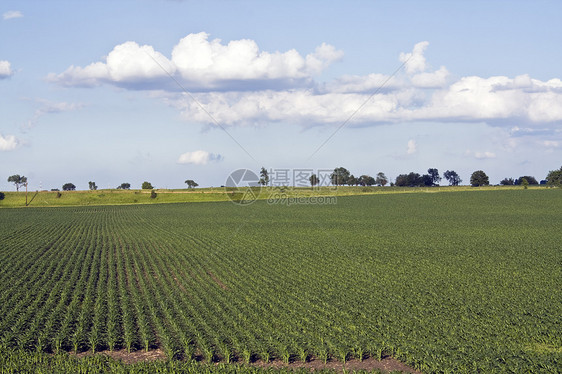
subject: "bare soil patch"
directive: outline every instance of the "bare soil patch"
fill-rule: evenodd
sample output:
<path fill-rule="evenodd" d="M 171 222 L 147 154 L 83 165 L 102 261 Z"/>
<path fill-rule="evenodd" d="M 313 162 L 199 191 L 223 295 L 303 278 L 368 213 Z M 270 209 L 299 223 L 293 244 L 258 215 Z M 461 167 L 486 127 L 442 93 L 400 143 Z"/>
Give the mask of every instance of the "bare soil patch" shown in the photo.
<path fill-rule="evenodd" d="M 95 355 L 105 355 L 110 357 L 116 360 L 121 360 L 123 363 L 130 364 L 138 362 L 142 362 L 162 360 L 163 362 L 167 358 L 163 350 L 158 348 L 159 349 L 155 349 L 147 351 L 135 351 L 129 352 L 125 349 L 110 351 L 102 351 L 94 353 L 90 351 L 78 353 L 70 353 L 70 354 L 79 358 Z"/>
<path fill-rule="evenodd" d="M 317 370 L 323 370 L 328 369 L 343 373 L 344 371 L 363 370 L 369 371 L 376 370 L 383 372 L 401 372 L 415 374 L 422 374 L 422 373 L 389 356 L 387 356 L 380 361 L 373 358 L 367 358 L 361 361 L 355 359 L 347 361 L 345 364 L 339 361 L 334 360 L 330 360 L 325 363 L 323 361 L 313 358 L 306 362 L 298 361 L 293 361 L 288 364 L 280 360 L 274 360 L 267 362 L 260 360 L 255 361 L 248 364 L 232 363 L 232 365 L 239 365 L 243 366 L 248 365 L 254 367 L 280 369 L 284 368 L 291 369 L 296 369 L 305 368 L 313 372 Z M 96 355 L 105 355 L 114 359 L 119 360 L 126 364 L 131 364 L 139 362 L 158 361 L 165 361 L 167 357 L 161 348 L 145 351 L 138 351 L 128 352 L 124 349 L 112 351 L 102 351 L 94 353 Z M 77 353 L 68 353 L 74 356 L 80 358 L 92 356 L 92 351 Z M 201 356 L 199 362 L 204 362 Z"/>

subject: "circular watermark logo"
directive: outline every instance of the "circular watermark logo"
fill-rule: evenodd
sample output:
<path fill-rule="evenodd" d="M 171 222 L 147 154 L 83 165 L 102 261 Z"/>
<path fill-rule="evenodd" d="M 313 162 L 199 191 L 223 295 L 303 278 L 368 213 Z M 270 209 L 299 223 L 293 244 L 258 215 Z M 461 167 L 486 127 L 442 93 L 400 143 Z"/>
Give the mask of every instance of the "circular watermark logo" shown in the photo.
<path fill-rule="evenodd" d="M 229 175 L 225 184 L 227 195 L 232 202 L 242 205 L 248 205 L 256 201 L 260 194 L 261 188 L 260 179 L 256 173 L 248 169 L 239 169 L 234 171 Z"/>

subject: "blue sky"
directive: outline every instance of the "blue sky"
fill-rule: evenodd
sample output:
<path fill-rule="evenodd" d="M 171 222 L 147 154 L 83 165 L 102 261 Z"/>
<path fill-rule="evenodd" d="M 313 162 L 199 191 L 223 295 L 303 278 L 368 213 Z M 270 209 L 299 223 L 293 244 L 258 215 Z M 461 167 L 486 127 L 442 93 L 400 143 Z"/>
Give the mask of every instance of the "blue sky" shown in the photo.
<path fill-rule="evenodd" d="M 183 188 L 185 179 L 193 179 L 203 186 L 221 186 L 235 169 L 326 169 L 344 166 L 356 175 L 383 173 L 392 178 L 411 171 L 423 173 L 429 168 L 456 170 L 466 184 L 474 170 L 483 169 L 495 184 L 505 177 L 531 175 L 540 180 L 562 165 L 562 26 L 559 21 L 561 1 L 481 1 L 459 2 L 433 1 L 315 1 L 299 2 L 139 0 L 135 1 L 3 1 L 0 5 L 0 190 L 13 190 L 6 177 L 13 174 L 27 175 L 31 190 L 59 188 L 68 181 L 85 190 L 91 180 L 101 188 L 114 187 L 126 181 L 137 189 L 145 179 L 160 188 Z"/>

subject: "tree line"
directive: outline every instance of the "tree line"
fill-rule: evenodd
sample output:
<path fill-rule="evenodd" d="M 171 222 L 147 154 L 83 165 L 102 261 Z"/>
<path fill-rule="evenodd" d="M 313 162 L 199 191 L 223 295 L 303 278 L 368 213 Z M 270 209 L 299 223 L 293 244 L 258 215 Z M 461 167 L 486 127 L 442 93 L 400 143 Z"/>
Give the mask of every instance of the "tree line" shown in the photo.
<path fill-rule="evenodd" d="M 343 167 L 337 167 L 330 175 L 330 183 L 335 186 L 383 186 L 387 185 L 401 187 L 428 187 L 437 186 L 444 177 L 451 186 L 457 186 L 463 181 L 455 170 L 446 170 L 441 177 L 437 168 L 429 168 L 426 175 L 413 172 L 398 175 L 393 183 L 383 172 L 377 173 L 375 177 L 365 174 L 356 177 L 347 169 Z M 500 181 L 500 185 L 521 185 L 525 186 L 542 184 L 544 185 L 562 187 L 562 168 L 550 171 L 544 180 L 538 181 L 534 176 L 523 176 L 516 178 L 505 178 Z M 476 187 L 489 185 L 489 178 L 483 170 L 477 170 L 472 173 L 470 179 L 470 185 Z M 14 184 L 17 191 L 28 183 L 27 177 L 16 174 L 8 177 L 7 181 Z M 264 186 L 269 184 L 270 178 L 266 169 L 261 167 L 259 183 Z M 311 186 L 319 185 L 321 181 L 318 175 L 312 174 L 308 179 Z M 74 191 L 77 187 L 72 183 L 65 183 L 62 187 L 62 191 Z M 200 186 L 193 180 L 189 179 L 184 181 L 189 189 Z M 121 183 L 116 189 L 130 190 L 131 183 Z M 144 181 L 141 186 L 142 189 L 155 189 L 149 181 Z M 92 181 L 88 181 L 89 190 L 97 190 L 98 186 Z M 4 194 L 0 192 L 0 200 L 4 198 Z M 59 189 L 53 189 L 50 191 L 59 191 Z"/>

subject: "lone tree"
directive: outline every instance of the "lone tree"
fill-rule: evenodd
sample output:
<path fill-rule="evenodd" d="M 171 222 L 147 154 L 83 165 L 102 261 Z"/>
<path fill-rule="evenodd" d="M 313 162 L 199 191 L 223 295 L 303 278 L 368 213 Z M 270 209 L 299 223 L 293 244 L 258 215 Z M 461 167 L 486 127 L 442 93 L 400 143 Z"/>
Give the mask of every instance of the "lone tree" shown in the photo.
<path fill-rule="evenodd" d="M 67 183 L 63 185 L 62 188 L 63 191 L 72 191 L 76 190 L 76 186 L 72 183 Z"/>
<path fill-rule="evenodd" d="M 458 186 L 462 181 L 462 180 L 456 172 L 451 170 L 452 171 L 447 170 L 443 175 L 445 179 L 447 179 L 449 183 L 449 185 L 454 186 Z"/>
<path fill-rule="evenodd" d="M 473 187 L 484 186 L 490 185 L 489 184 L 489 179 L 485 172 L 481 170 L 476 170 L 478 171 L 473 172 L 470 179 L 470 182 Z"/>
<path fill-rule="evenodd" d="M 439 175 L 438 169 L 434 168 L 430 168 L 426 171 L 428 172 L 428 176 L 430 177 L 431 185 L 438 185 L 442 178 Z"/>
<path fill-rule="evenodd" d="M 549 172 L 546 178 L 547 185 L 550 186 L 562 187 L 562 167 L 558 170 L 554 170 Z"/>
<path fill-rule="evenodd" d="M 388 179 L 383 172 L 379 172 L 377 175 L 375 180 L 377 185 L 381 186 L 385 186 L 388 182 Z"/>
<path fill-rule="evenodd" d="M 90 181 L 88 182 L 89 186 L 89 189 L 92 190 L 97 190 L 98 187 L 96 186 L 95 182 Z"/>
<path fill-rule="evenodd" d="M 312 187 L 319 184 L 319 179 L 316 174 L 312 174 L 309 178 L 309 181 Z"/>
<path fill-rule="evenodd" d="M 262 167 L 260 172 L 260 176 L 259 183 L 260 184 L 263 186 L 265 186 L 269 184 L 269 178 L 268 171 L 263 167 Z"/>
<path fill-rule="evenodd" d="M 332 184 L 337 186 L 347 184 L 348 180 L 350 176 L 350 172 L 345 168 L 343 167 L 339 167 L 334 169 L 334 171 L 330 176 L 330 177 Z"/>
<path fill-rule="evenodd" d="M 145 180 L 142 184 L 142 189 L 153 189 L 153 187 L 150 182 L 146 181 Z"/>
<path fill-rule="evenodd" d="M 119 189 L 124 189 L 129 190 L 131 186 L 130 183 L 122 183 L 121 185 L 116 188 Z"/>
<path fill-rule="evenodd" d="M 16 190 L 19 191 L 19 187 L 25 185 L 27 182 L 27 177 L 18 175 L 16 173 L 16 175 L 9 176 L 7 181 L 10 182 L 14 183 L 16 187 Z"/>
<path fill-rule="evenodd" d="M 185 183 L 187 184 L 188 188 L 193 188 L 198 186 L 198 185 L 195 181 L 191 180 L 186 180 Z"/>

